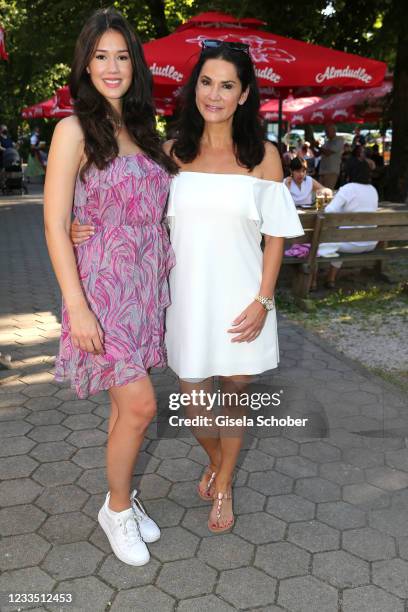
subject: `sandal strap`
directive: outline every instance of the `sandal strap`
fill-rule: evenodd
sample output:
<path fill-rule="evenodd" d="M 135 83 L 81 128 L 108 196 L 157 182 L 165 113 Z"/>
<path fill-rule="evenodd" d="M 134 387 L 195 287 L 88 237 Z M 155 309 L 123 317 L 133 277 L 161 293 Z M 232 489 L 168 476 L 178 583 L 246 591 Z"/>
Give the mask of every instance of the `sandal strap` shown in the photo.
<path fill-rule="evenodd" d="M 209 475 L 210 473 L 210 477 L 207 483 L 206 488 L 206 492 L 208 492 L 212 485 L 214 481 L 216 476 L 216 472 L 208 472 Z"/>
<path fill-rule="evenodd" d="M 216 472 L 213 472 L 209 464 L 205 469 L 205 474 L 209 476 L 211 476 L 210 477 L 206 485 L 203 490 L 204 490 L 204 493 L 208 493 L 214 481 L 216 476 Z"/>
<path fill-rule="evenodd" d="M 216 513 L 217 521 L 219 521 L 221 517 L 221 512 L 222 504 L 224 500 L 232 499 L 232 493 L 230 492 L 218 492 L 217 497 L 216 495 L 217 503 L 217 508 Z"/>

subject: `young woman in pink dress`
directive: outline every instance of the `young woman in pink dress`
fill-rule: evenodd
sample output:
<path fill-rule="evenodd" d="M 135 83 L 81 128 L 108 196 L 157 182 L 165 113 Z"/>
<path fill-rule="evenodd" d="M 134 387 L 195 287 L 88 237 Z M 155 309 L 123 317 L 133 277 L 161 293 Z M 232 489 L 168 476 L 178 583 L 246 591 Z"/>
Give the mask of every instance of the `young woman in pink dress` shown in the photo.
<path fill-rule="evenodd" d="M 158 539 L 160 532 L 156 524 L 147 516 L 135 492 L 130 496 L 132 473 L 145 432 L 156 411 L 154 392 L 148 374 L 150 367 L 165 365 L 164 332 L 164 311 L 169 302 L 167 275 L 175 260 L 162 221 L 171 177 L 177 167 L 163 152 L 155 127 L 154 109 L 151 97 L 151 77 L 144 58 L 140 42 L 122 16 L 112 9 L 97 11 L 86 23 L 77 41 L 70 84 L 76 114 L 59 122 L 54 133 L 49 157 L 45 190 L 45 229 L 50 256 L 63 296 L 62 325 L 60 348 L 56 363 L 56 378 L 61 381 L 69 378 L 80 399 L 105 389 L 109 392 L 111 407 L 107 447 L 107 476 L 110 490 L 97 517 L 117 557 L 130 565 L 142 565 L 150 559 L 146 543 Z M 69 234 L 72 213 L 83 223 L 93 224 L 93 237 L 84 244 L 73 248 Z"/>

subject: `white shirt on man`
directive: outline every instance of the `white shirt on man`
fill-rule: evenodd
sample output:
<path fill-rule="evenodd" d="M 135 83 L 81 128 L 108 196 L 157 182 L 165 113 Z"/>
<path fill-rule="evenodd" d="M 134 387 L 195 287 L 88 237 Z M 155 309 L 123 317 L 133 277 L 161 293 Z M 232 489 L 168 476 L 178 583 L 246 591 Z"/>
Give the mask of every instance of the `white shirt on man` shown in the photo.
<path fill-rule="evenodd" d="M 325 208 L 324 213 L 375 212 L 378 208 L 378 191 L 371 185 L 351 182 L 341 187 L 336 194 L 331 202 Z M 372 250 L 377 246 L 377 241 L 367 241 L 365 242 L 325 243 L 320 243 L 319 248 L 318 255 L 323 257 L 328 256 L 334 252 L 353 252 L 358 253 Z M 346 229 L 348 226 L 341 226 Z M 362 228 L 368 226 L 358 226 Z"/>
<path fill-rule="evenodd" d="M 319 171 L 320 175 L 325 174 L 339 174 L 340 170 L 341 162 L 342 155 L 344 147 L 344 138 L 340 136 L 336 136 L 330 139 L 326 139 L 324 146 L 325 149 L 329 149 L 332 153 L 328 155 L 322 154 L 320 164 Z"/>
<path fill-rule="evenodd" d="M 325 212 L 375 212 L 378 207 L 378 194 L 376 189 L 370 184 L 365 184 L 350 182 L 341 187 L 337 192 L 333 199 L 325 208 Z"/>

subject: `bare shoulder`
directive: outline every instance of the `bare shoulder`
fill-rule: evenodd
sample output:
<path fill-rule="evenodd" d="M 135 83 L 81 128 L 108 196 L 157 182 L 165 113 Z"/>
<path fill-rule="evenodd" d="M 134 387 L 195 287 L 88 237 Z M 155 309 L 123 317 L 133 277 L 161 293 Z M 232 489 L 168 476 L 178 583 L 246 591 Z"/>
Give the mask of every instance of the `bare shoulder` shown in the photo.
<path fill-rule="evenodd" d="M 81 125 L 77 117 L 73 115 L 68 117 L 61 119 L 56 126 L 54 132 L 54 137 L 65 140 L 65 139 L 73 141 L 77 143 L 83 141 L 84 137 Z"/>
<path fill-rule="evenodd" d="M 78 118 L 74 116 L 70 116 L 59 121 L 55 128 L 50 149 L 49 162 L 51 167 L 56 162 L 66 169 L 71 168 L 78 169 L 83 159 L 84 151 L 84 135 Z"/>
<path fill-rule="evenodd" d="M 262 177 L 260 178 L 267 180 L 279 181 L 280 183 L 283 179 L 283 173 L 281 159 L 277 147 L 273 144 L 269 142 L 265 142 L 265 154 L 260 166 Z"/>

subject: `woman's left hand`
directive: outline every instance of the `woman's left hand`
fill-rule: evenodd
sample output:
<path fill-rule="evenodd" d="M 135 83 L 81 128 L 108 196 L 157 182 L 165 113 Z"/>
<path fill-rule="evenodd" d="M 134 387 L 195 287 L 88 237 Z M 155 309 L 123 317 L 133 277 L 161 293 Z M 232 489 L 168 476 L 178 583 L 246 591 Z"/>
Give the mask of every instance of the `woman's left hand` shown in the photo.
<path fill-rule="evenodd" d="M 256 339 L 261 332 L 265 322 L 267 312 L 264 308 L 258 301 L 254 300 L 232 323 L 234 327 L 228 330 L 228 333 L 239 334 L 230 341 L 233 342 L 250 342 Z"/>

